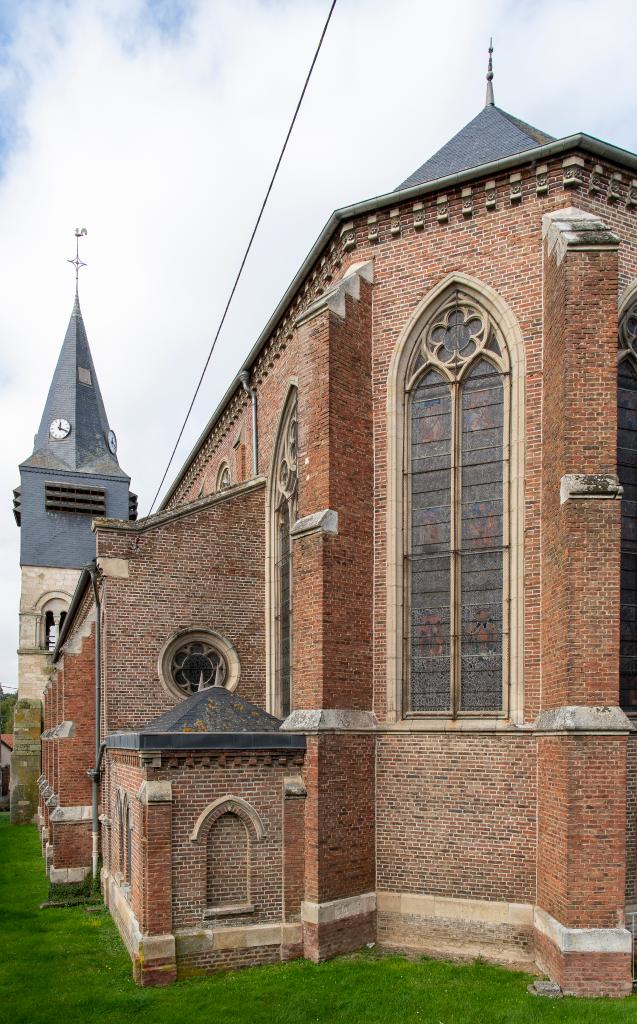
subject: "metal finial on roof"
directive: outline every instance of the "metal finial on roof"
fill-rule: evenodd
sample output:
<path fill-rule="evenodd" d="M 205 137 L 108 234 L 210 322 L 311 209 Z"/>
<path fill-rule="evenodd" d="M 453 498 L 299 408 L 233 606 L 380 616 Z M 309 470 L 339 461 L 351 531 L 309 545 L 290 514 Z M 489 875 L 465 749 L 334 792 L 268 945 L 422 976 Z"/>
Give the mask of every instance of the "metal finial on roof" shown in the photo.
<path fill-rule="evenodd" d="M 79 293 L 78 294 L 79 278 L 79 269 L 87 265 L 79 257 L 79 242 L 80 238 L 87 235 L 87 228 L 76 228 L 75 234 L 76 240 L 76 255 L 74 259 L 66 260 L 70 263 L 75 266 L 76 286 L 75 299 L 76 297 L 76 305 L 78 305 Z"/>
<path fill-rule="evenodd" d="M 485 106 L 494 106 L 493 76 L 493 66 L 492 57 L 493 51 L 492 38 L 490 38 L 488 68 L 486 77 L 487 81 L 486 96 Z"/>

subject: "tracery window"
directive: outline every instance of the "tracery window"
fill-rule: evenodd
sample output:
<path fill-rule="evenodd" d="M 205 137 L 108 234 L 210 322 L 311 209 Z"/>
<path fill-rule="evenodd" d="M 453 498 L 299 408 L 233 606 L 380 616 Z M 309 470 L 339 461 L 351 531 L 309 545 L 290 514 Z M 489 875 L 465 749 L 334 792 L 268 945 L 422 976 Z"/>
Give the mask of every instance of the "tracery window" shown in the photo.
<path fill-rule="evenodd" d="M 292 582 L 292 550 L 290 532 L 296 518 L 298 479 L 297 453 L 298 429 L 296 390 L 291 391 L 281 423 L 273 464 L 273 474 L 271 484 L 273 588 L 272 587 L 275 694 L 274 711 L 282 717 L 288 717 L 292 707 L 292 673 L 291 656 L 293 605 Z"/>
<path fill-rule="evenodd" d="M 618 343 L 618 377 L 617 390 L 618 412 L 617 469 L 619 481 L 623 488 L 621 515 L 621 576 L 620 599 L 620 705 L 626 711 L 637 712 L 637 301 L 633 301 L 620 319 Z"/>
<path fill-rule="evenodd" d="M 227 671 L 225 660 L 215 646 L 204 638 L 189 639 L 179 645 L 172 656 L 170 664 L 170 670 L 173 681 L 185 695 L 190 695 L 195 692 L 217 685 L 222 685 Z"/>
<path fill-rule="evenodd" d="M 404 705 L 409 713 L 447 716 L 498 714 L 504 713 L 508 662 L 509 511 L 508 507 L 509 365 L 506 347 L 491 317 L 471 298 L 458 292 L 427 323 L 418 338 L 407 374 L 405 415 L 404 507 L 406 511 L 404 542 Z"/>
<path fill-rule="evenodd" d="M 161 651 L 158 668 L 161 680 L 173 698 L 184 699 L 195 693 L 213 686 L 223 686 L 233 691 L 238 684 L 240 672 L 239 658 L 236 649 L 227 639 L 215 630 L 200 628 L 181 631 L 170 638 Z"/>
<path fill-rule="evenodd" d="M 118 865 L 121 881 L 129 885 L 131 881 L 132 859 L 132 813 L 128 794 L 119 789 L 117 796 L 118 838 Z"/>

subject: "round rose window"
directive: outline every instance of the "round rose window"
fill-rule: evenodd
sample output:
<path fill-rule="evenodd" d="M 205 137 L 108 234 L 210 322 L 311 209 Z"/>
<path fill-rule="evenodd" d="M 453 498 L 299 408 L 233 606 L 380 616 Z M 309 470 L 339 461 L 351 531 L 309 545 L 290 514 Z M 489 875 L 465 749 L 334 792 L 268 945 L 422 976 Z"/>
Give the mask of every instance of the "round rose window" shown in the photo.
<path fill-rule="evenodd" d="M 215 685 L 224 685 L 227 670 L 226 661 L 214 645 L 202 639 L 197 639 L 185 642 L 176 648 L 172 656 L 170 664 L 170 674 L 174 682 L 183 694 L 188 695 Z"/>

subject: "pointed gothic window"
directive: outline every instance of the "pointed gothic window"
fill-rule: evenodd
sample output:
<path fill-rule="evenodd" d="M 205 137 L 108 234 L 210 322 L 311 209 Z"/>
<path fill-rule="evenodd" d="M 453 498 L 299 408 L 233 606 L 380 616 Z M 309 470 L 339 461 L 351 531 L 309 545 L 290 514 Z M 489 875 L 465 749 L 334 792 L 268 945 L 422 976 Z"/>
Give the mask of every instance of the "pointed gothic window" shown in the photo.
<path fill-rule="evenodd" d="M 297 411 L 296 390 L 292 389 L 281 422 L 274 458 L 270 489 L 271 511 L 271 532 L 273 576 L 271 589 L 273 614 L 273 654 L 274 688 L 273 712 L 287 718 L 292 708 L 292 673 L 291 656 L 293 605 L 292 582 L 292 553 L 290 531 L 296 519 L 297 489 L 298 478 L 297 467 Z"/>
<path fill-rule="evenodd" d="M 618 432 L 617 451 L 617 469 L 619 481 L 623 488 L 621 520 L 620 649 L 620 703 L 623 710 L 637 713 L 637 300 L 621 316 L 619 329 L 618 396 L 617 428 Z"/>
<path fill-rule="evenodd" d="M 405 584 L 404 661 L 405 706 L 410 714 L 438 714 L 446 717 L 503 713 L 507 670 L 508 613 L 505 589 L 508 576 L 508 360 L 506 348 L 488 314 L 466 297 L 456 294 L 427 324 L 419 337 L 407 377 L 404 485 L 408 524 L 405 534 Z"/>

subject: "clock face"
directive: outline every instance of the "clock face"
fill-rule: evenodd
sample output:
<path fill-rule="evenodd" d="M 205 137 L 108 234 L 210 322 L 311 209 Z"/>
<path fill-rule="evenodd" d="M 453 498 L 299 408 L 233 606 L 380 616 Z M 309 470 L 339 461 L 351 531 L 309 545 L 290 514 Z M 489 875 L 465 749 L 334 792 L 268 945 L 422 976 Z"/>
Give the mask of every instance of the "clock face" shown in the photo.
<path fill-rule="evenodd" d="M 109 448 L 112 454 L 115 455 L 117 450 L 117 441 L 116 436 L 113 430 L 109 430 L 107 439 Z"/>
<path fill-rule="evenodd" d="M 51 423 L 49 429 L 50 436 L 54 439 L 64 439 L 69 435 L 71 428 L 69 421 L 63 418 L 56 418 Z"/>

